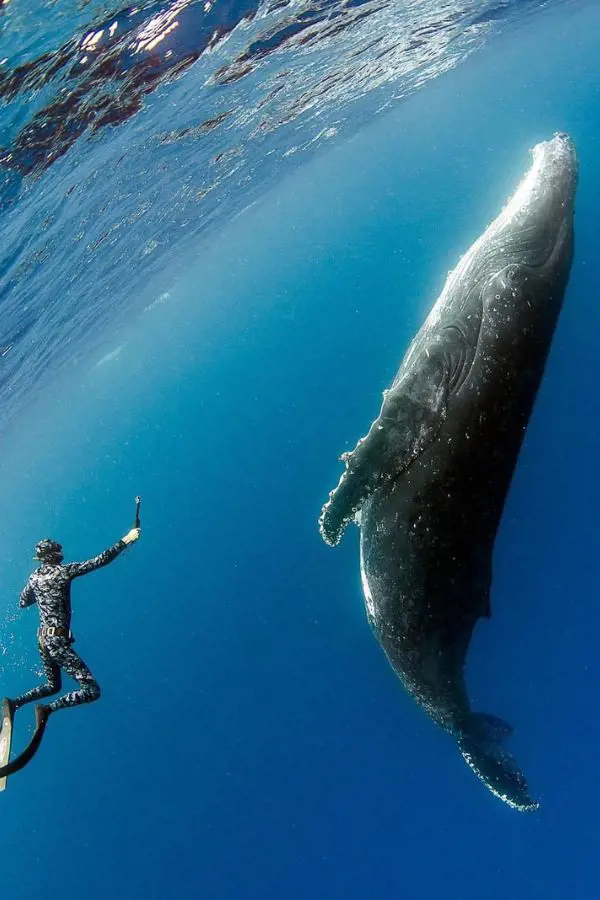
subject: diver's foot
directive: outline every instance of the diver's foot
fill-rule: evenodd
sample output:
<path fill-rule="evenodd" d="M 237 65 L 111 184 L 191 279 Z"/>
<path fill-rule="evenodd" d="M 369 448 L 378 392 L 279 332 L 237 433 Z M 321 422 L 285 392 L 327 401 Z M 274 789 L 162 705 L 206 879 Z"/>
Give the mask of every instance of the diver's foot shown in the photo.
<path fill-rule="evenodd" d="M 40 704 L 35 707 L 36 721 L 36 727 L 39 727 L 47 721 L 52 711 L 51 707 L 47 705 Z"/>

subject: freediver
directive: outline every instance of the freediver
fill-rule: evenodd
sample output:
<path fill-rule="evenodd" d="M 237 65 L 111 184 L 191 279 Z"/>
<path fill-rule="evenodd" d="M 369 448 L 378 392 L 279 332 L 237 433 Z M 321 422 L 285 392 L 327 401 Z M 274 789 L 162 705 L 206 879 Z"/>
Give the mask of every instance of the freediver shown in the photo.
<path fill-rule="evenodd" d="M 41 540 L 36 546 L 35 559 L 42 563 L 29 577 L 20 597 L 19 606 L 24 608 L 37 603 L 40 617 L 40 626 L 38 630 L 38 648 L 47 681 L 21 695 L 14 700 L 7 699 L 12 716 L 22 705 L 57 694 L 61 689 L 63 671 L 78 683 L 80 689 L 64 694 L 47 705 L 39 704 L 36 710 L 36 718 L 41 722 L 45 722 L 51 713 L 61 709 L 95 701 L 101 696 L 100 688 L 87 665 L 73 649 L 74 638 L 70 628 L 71 622 L 71 584 L 73 580 L 107 565 L 119 556 L 126 547 L 139 539 L 141 531 L 137 524 L 119 541 L 95 557 L 84 562 L 63 564 L 63 552 L 61 544 L 49 538 Z"/>

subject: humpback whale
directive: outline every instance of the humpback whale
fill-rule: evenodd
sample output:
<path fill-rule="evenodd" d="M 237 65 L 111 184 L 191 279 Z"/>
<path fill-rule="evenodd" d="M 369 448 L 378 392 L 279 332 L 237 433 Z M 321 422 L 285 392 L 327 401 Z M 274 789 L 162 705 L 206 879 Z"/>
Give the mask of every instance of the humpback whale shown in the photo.
<path fill-rule="evenodd" d="M 454 737 L 465 761 L 492 793 L 517 810 L 537 809 L 524 777 L 504 743 L 513 730 L 503 719 L 471 710 L 463 673 L 473 628 L 480 617 L 489 618 L 493 547 L 510 483 L 542 376 L 568 280 L 573 254 L 573 217 L 577 175 L 576 151 L 568 134 L 560 133 L 532 148 L 532 164 L 500 214 L 462 257 L 408 349 L 390 389 L 384 392 L 380 413 L 353 451 L 341 455 L 346 468 L 320 514 L 319 525 L 323 539 L 333 547 L 352 520 L 360 526 L 360 568 L 367 618 L 388 659 L 409 694 L 438 725 Z"/>

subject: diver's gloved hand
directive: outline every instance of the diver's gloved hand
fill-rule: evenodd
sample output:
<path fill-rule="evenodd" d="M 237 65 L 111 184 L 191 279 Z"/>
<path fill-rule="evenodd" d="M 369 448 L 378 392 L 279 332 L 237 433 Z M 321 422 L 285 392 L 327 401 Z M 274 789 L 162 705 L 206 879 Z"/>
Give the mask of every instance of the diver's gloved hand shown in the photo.
<path fill-rule="evenodd" d="M 133 528 L 121 539 L 127 545 L 132 543 L 136 541 L 140 538 L 141 530 L 140 528 Z"/>

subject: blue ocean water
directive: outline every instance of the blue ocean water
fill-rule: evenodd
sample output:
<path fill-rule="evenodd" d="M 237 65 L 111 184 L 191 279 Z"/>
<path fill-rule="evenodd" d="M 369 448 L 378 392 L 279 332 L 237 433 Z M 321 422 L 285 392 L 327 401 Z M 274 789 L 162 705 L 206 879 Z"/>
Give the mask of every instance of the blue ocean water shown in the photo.
<path fill-rule="evenodd" d="M 25 899 L 64 892 L 80 898 L 361 898 L 448 897 L 593 898 L 597 897 L 595 749 L 600 730 L 596 699 L 600 670 L 595 653 L 597 459 L 597 246 L 600 9 L 593 2 L 276 4 L 257 8 L 176 2 L 114 10 L 107 4 L 27 5 L 3 4 L 0 126 L 2 417 L 0 556 L 3 585 L 0 671 L 3 693 L 14 695 L 37 681 L 36 612 L 16 606 L 37 539 L 57 536 L 73 560 L 90 556 L 120 537 L 132 524 L 134 494 L 143 496 L 143 540 L 109 568 L 75 586 L 76 645 L 103 686 L 101 702 L 53 717 L 39 755 L 1 794 L 2 894 Z M 459 256 L 494 217 L 529 162 L 528 149 L 557 130 L 570 131 L 580 158 L 575 260 L 563 313 L 494 550 L 493 619 L 478 625 L 469 655 L 468 681 L 475 705 L 515 724 L 512 746 L 541 805 L 536 814 L 516 814 L 491 796 L 465 766 L 453 745 L 406 696 L 367 627 L 361 594 L 355 529 L 334 552 L 321 542 L 315 520 L 341 469 L 337 457 L 365 432 L 406 348 Z M 32 726 L 33 712 L 19 712 L 15 742 L 22 746 Z"/>

